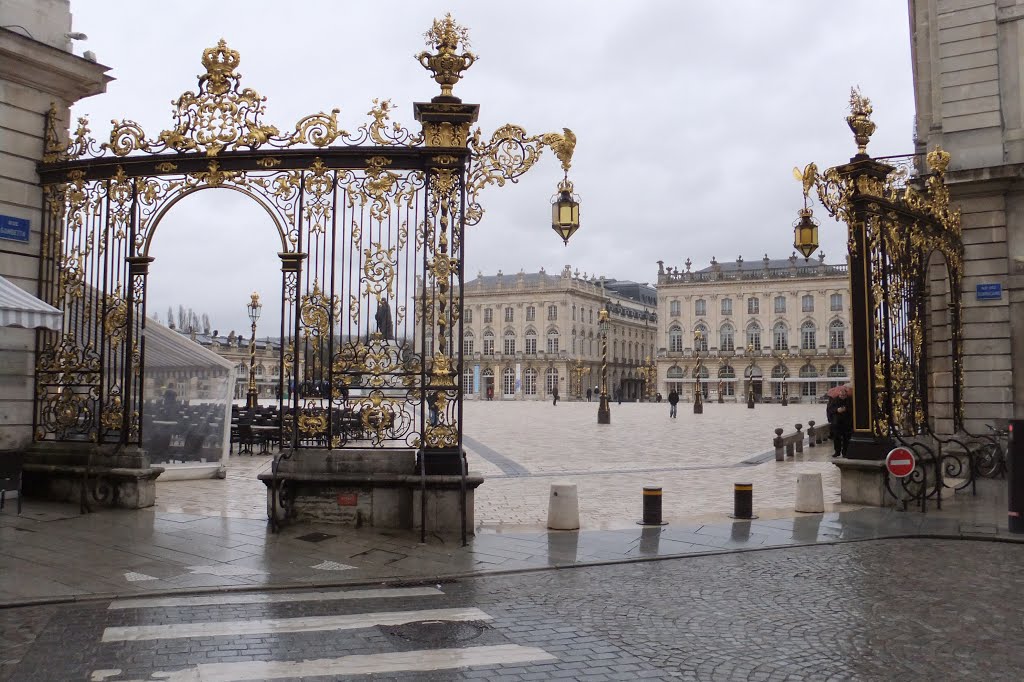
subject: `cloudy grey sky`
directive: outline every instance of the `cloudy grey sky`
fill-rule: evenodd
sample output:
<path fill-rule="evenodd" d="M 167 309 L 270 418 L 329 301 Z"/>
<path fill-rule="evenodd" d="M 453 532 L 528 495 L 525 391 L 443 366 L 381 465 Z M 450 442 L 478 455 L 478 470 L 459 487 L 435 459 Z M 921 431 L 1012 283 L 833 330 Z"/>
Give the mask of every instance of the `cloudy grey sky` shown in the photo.
<path fill-rule="evenodd" d="M 551 230 L 549 201 L 561 173 L 550 152 L 518 185 L 487 189 L 482 201 L 488 213 L 467 237 L 467 274 L 561 269 L 563 265 L 615 278 L 655 282 L 658 260 L 681 267 L 687 256 L 702 267 L 711 259 L 787 257 L 792 250 L 792 225 L 802 197 L 790 169 L 813 160 L 821 167 L 846 161 L 856 149 L 844 119 L 851 84 L 858 84 L 873 101 L 878 128 L 868 152 L 878 156 L 912 152 L 913 105 L 907 5 L 901 0 L 842 2 L 803 0 L 696 2 L 679 0 L 474 2 L 302 0 L 285 3 L 253 0 L 130 2 L 72 0 L 74 28 L 90 37 L 75 50 L 92 50 L 115 78 L 104 95 L 81 101 L 74 113 L 89 115 L 94 136 L 106 139 L 110 119 L 133 118 L 153 137 L 171 124 L 171 99 L 195 87 L 202 51 L 222 37 L 241 54 L 242 83 L 268 97 L 265 121 L 286 130 L 304 115 L 339 107 L 342 125 L 351 131 L 364 122 L 373 97 L 390 98 L 397 108 L 393 119 L 413 128 L 412 103 L 437 95 L 437 86 L 413 58 L 432 19 L 448 11 L 471 31 L 472 49 L 480 58 L 454 90 L 464 101 L 482 104 L 480 122 L 485 136 L 506 121 L 522 125 L 532 134 L 573 129 L 578 139 L 571 177 L 581 198 L 581 228 L 566 248 Z M 263 211 L 235 192 L 208 191 L 191 196 L 176 206 L 159 226 L 154 241 L 149 310 L 161 312 L 180 303 L 206 313 L 221 332 L 249 329 L 244 307 L 253 288 L 272 301 L 278 296 L 280 278 L 274 229 Z M 830 261 L 845 257 L 845 235 L 818 207 L 822 247 Z M 265 311 L 267 334 L 279 324 L 274 304 Z"/>

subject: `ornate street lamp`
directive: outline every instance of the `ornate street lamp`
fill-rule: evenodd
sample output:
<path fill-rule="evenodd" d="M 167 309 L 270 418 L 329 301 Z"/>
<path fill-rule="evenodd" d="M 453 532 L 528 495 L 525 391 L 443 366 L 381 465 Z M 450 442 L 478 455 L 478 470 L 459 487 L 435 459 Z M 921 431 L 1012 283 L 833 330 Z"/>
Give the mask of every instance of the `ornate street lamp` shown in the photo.
<path fill-rule="evenodd" d="M 256 408 L 258 397 L 256 383 L 255 358 L 256 352 L 256 334 L 257 322 L 260 316 L 262 308 L 260 302 L 258 293 L 253 292 L 251 296 L 251 300 L 247 307 L 248 314 L 252 324 L 251 330 L 250 351 L 250 360 L 249 381 L 246 406 L 250 410 Z"/>
<path fill-rule="evenodd" d="M 747 378 L 747 407 L 753 410 L 755 406 L 753 386 L 753 370 L 755 363 L 754 352 L 754 348 L 753 344 L 748 344 L 747 349 L 747 353 L 750 358 L 750 362 L 746 370 Z"/>
<path fill-rule="evenodd" d="M 558 192 L 552 200 L 552 229 L 562 238 L 565 245 L 579 227 L 579 197 L 573 194 L 573 184 L 569 181 L 567 174 L 558 186 Z"/>
<path fill-rule="evenodd" d="M 788 406 L 788 390 L 787 386 L 788 372 L 788 367 L 787 363 L 789 356 L 788 352 L 785 351 L 780 354 L 775 356 L 777 360 L 781 363 L 783 370 L 781 381 L 781 406 Z"/>
<path fill-rule="evenodd" d="M 598 333 L 601 340 L 601 351 L 602 355 L 601 366 L 601 382 L 599 406 L 597 420 L 598 424 L 610 424 L 610 407 L 607 386 L 607 338 L 609 323 L 609 315 L 604 295 L 604 278 L 601 277 L 601 289 L 602 307 L 599 312 Z"/>
<path fill-rule="evenodd" d="M 657 380 L 657 366 L 654 360 L 648 355 L 645 370 L 645 378 L 647 382 L 647 396 L 649 400 L 655 399 Z"/>
<path fill-rule="evenodd" d="M 694 397 L 693 414 L 703 414 L 703 400 L 701 378 L 702 361 L 700 353 L 700 345 L 703 335 L 701 331 L 697 330 L 694 335 L 694 349 L 697 363 L 694 369 L 695 382 L 694 385 Z"/>
<path fill-rule="evenodd" d="M 576 363 L 572 370 L 575 376 L 576 382 L 576 391 L 578 400 L 583 398 L 582 378 L 585 368 L 581 359 L 577 359 Z"/>
<path fill-rule="evenodd" d="M 794 248 L 804 256 L 806 261 L 818 247 L 818 223 L 813 217 L 812 211 L 808 206 L 798 211 L 799 220 L 794 224 Z"/>

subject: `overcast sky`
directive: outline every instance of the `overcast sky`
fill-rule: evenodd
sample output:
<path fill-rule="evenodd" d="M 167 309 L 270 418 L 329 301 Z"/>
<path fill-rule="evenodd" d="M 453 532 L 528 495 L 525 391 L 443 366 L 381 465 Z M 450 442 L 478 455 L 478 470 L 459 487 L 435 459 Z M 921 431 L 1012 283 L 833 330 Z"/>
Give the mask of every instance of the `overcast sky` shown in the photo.
<path fill-rule="evenodd" d="M 581 200 L 581 228 L 565 248 L 550 227 L 550 199 L 562 172 L 550 152 L 518 185 L 484 190 L 485 217 L 467 236 L 467 280 L 479 272 L 559 271 L 566 263 L 588 273 L 655 283 L 658 259 L 679 267 L 689 256 L 699 268 L 711 261 L 789 256 L 801 190 L 790 170 L 813 160 L 822 168 L 846 161 L 856 150 L 845 120 L 850 86 L 857 83 L 873 102 L 878 129 L 868 149 L 875 156 L 911 153 L 914 115 L 907 6 L 902 0 L 685 2 L 681 0 L 476 2 L 297 0 L 285 4 L 260 0 L 125 2 L 73 0 L 74 29 L 89 35 L 75 50 L 92 50 L 115 78 L 106 94 L 81 101 L 73 113 L 89 115 L 94 136 L 106 140 L 110 119 L 133 118 L 153 138 L 172 124 L 170 100 L 195 87 L 202 51 L 222 38 L 241 54 L 242 84 L 268 97 L 265 121 L 287 131 L 304 115 L 339 107 L 341 125 L 351 131 L 366 121 L 372 98 L 390 98 L 397 107 L 393 119 L 415 129 L 411 103 L 435 96 L 439 88 L 412 56 L 425 48 L 422 32 L 447 11 L 470 30 L 471 48 L 480 58 L 454 90 L 464 101 L 482 104 L 479 124 L 486 137 L 504 122 L 518 123 L 534 134 L 572 129 L 578 138 L 571 176 Z M 249 330 L 245 307 L 252 289 L 277 302 L 281 280 L 275 229 L 261 209 L 234 191 L 209 191 L 188 197 L 167 214 L 154 237 L 149 306 L 164 319 L 167 306 L 181 303 L 209 316 L 220 332 Z M 845 257 L 845 233 L 817 207 L 822 247 L 830 263 Z M 277 332 L 276 303 L 266 307 L 260 334 Z"/>

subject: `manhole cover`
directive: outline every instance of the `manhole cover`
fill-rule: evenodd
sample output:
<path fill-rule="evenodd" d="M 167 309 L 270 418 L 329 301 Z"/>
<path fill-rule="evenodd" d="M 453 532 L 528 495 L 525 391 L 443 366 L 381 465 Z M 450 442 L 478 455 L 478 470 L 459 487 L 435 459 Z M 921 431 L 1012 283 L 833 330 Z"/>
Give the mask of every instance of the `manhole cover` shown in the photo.
<path fill-rule="evenodd" d="M 319 532 L 314 532 L 301 536 L 299 536 L 295 539 L 308 542 L 317 543 L 336 536 Z"/>
<path fill-rule="evenodd" d="M 472 640 L 480 636 L 486 628 L 486 625 L 470 622 L 428 621 L 422 621 L 394 626 L 380 626 L 380 630 L 390 636 L 411 642 L 439 645 L 455 644 Z"/>

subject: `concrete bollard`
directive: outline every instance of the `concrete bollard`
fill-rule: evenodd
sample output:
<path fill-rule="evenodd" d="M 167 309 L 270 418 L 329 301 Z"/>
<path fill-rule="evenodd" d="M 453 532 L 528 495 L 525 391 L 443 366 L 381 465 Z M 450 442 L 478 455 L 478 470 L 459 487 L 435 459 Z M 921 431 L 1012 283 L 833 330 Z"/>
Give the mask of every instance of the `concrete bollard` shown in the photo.
<path fill-rule="evenodd" d="M 795 426 L 797 433 L 798 438 L 795 442 L 795 449 L 797 454 L 803 454 L 803 441 L 804 435 L 802 431 L 803 425 L 798 423 Z"/>
<path fill-rule="evenodd" d="M 816 436 L 815 431 L 815 420 L 809 420 L 808 434 L 808 447 L 811 448 L 815 447 L 816 444 L 815 439 Z"/>
<path fill-rule="evenodd" d="M 783 428 L 775 428 L 776 438 L 772 441 L 775 449 L 775 461 L 785 461 L 785 456 L 783 442 L 782 438 Z"/>
<path fill-rule="evenodd" d="M 557 530 L 575 530 L 580 528 L 577 487 L 575 484 L 551 484 L 550 490 L 549 506 L 547 528 Z"/>
<path fill-rule="evenodd" d="M 824 507 L 822 478 L 820 473 L 802 473 L 797 475 L 797 487 L 795 511 L 811 513 L 824 513 Z"/>

